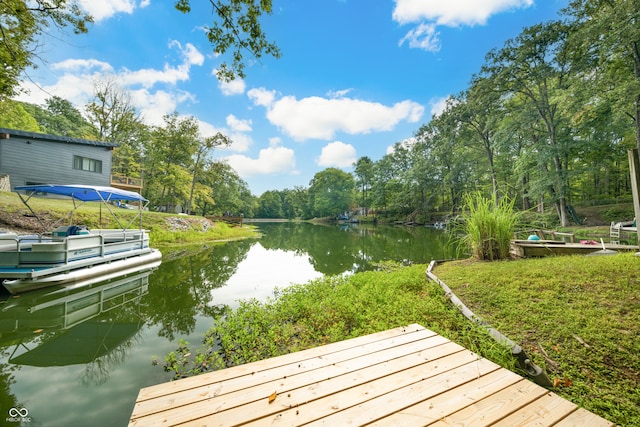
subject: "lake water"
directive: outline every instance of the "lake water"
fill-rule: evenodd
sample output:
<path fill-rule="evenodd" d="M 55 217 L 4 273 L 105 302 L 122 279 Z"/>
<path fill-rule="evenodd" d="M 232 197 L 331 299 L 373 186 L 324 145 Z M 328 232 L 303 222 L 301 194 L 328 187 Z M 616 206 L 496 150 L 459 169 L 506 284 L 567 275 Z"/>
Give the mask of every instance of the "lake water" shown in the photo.
<path fill-rule="evenodd" d="M 220 307 L 225 305 L 236 307 L 239 299 L 254 298 L 264 300 L 272 296 L 274 288 L 307 281 L 326 275 L 338 275 L 374 269 L 377 261 L 390 260 L 406 263 L 427 263 L 431 260 L 449 258 L 446 234 L 441 231 L 420 227 L 329 226 L 287 223 L 258 223 L 262 238 L 215 245 L 190 253 L 167 251 L 162 264 L 157 270 L 79 288 L 51 289 L 27 293 L 17 297 L 0 294 L 0 425 L 17 426 L 126 426 L 140 388 L 170 380 L 170 374 L 163 371 L 164 355 L 176 349 L 180 338 L 186 339 L 196 348 Z"/>

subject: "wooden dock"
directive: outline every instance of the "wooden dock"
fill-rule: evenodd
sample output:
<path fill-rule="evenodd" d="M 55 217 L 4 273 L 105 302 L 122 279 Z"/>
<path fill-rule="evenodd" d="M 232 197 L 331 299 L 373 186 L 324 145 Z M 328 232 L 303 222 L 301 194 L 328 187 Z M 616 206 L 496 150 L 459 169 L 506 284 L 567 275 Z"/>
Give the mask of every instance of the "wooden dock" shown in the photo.
<path fill-rule="evenodd" d="M 589 244 L 564 242 L 559 241 L 545 240 L 534 241 L 526 240 L 511 240 L 510 254 L 515 258 L 544 257 L 558 255 L 585 255 L 603 250 L 603 246 L 599 243 L 595 241 Z M 610 250 L 618 252 L 636 252 L 640 249 L 638 245 L 631 245 L 607 243 L 605 246 L 606 250 Z"/>
<path fill-rule="evenodd" d="M 285 426 L 311 425 L 440 426 L 454 425 L 467 426 L 614 426 L 610 422 L 585 410 L 524 378 L 491 362 L 421 326 L 415 324 L 374 334 L 145 388 L 140 391 L 130 421 L 130 426 L 228 426 L 237 425 L 260 426 L 270 425 Z"/>
<path fill-rule="evenodd" d="M 242 227 L 244 221 L 244 217 L 240 216 L 205 216 L 205 218 L 215 222 L 224 222 L 231 225 L 234 225 Z"/>

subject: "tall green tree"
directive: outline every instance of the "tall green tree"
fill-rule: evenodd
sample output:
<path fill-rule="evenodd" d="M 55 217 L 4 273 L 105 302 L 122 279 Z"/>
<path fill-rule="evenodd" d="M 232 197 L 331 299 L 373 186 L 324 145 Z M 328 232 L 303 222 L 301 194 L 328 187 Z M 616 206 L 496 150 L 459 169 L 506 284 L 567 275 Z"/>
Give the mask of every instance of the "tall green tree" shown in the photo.
<path fill-rule="evenodd" d="M 283 201 L 280 192 L 276 190 L 271 190 L 263 193 L 258 199 L 258 205 L 257 216 L 261 218 L 284 218 L 283 205 Z"/>
<path fill-rule="evenodd" d="M 486 63 L 482 68 L 483 77 L 496 79 L 500 83 L 505 94 L 520 94 L 528 100 L 538 114 L 545 132 L 543 144 L 539 145 L 540 162 L 547 166 L 548 173 L 553 175 L 553 182 L 550 188 L 551 196 L 559 216 L 562 227 L 568 224 L 567 202 L 569 189 L 568 164 L 568 153 L 570 142 L 567 119 L 560 107 L 560 100 L 566 93 L 568 87 L 570 64 L 567 57 L 566 47 L 567 27 L 558 20 L 526 28 L 514 39 L 507 41 L 502 49 L 490 51 L 486 58 Z"/>
<path fill-rule="evenodd" d="M 255 197 L 251 194 L 246 182 L 240 178 L 233 168 L 224 162 L 207 160 L 203 176 L 202 184 L 207 186 L 209 190 L 209 197 L 197 201 L 197 205 L 202 209 L 202 215 L 213 215 L 220 216 L 226 213 L 230 213 L 235 216 L 243 215 L 246 217 L 253 217 L 255 210 Z"/>
<path fill-rule="evenodd" d="M 454 107 L 454 114 L 462 124 L 471 130 L 472 134 L 467 143 L 479 145 L 487 162 L 492 186 L 493 200 L 499 201 L 498 194 L 499 190 L 498 177 L 496 166 L 496 157 L 498 153 L 498 142 L 497 135 L 501 128 L 500 120 L 504 114 L 502 106 L 500 91 L 495 89 L 496 85 L 491 79 L 475 78 L 470 87 L 458 100 Z"/>
<path fill-rule="evenodd" d="M 197 120 L 193 117 L 184 118 L 175 113 L 164 116 L 164 125 L 156 128 L 151 132 L 150 144 L 145 149 L 145 167 L 147 179 L 145 187 L 148 194 L 147 198 L 168 211 L 172 211 L 179 204 L 187 203 L 192 182 L 192 174 L 190 170 L 194 156 L 198 149 L 201 140 Z"/>
<path fill-rule="evenodd" d="M 214 136 L 201 139 L 194 155 L 192 169 L 192 182 L 188 201 L 186 207 L 186 212 L 191 213 L 193 205 L 194 193 L 197 185 L 199 184 L 203 187 L 201 182 L 204 171 L 204 165 L 210 152 L 216 147 L 230 145 L 232 141 L 222 133 L 218 132 Z M 206 192 L 206 190 L 202 187 L 202 191 Z"/>
<path fill-rule="evenodd" d="M 91 16 L 82 11 L 77 1 L 73 0 L 2 0 L 0 4 L 0 62 L 0 100 L 16 95 L 22 73 L 28 68 L 36 66 L 36 59 L 39 54 L 39 41 L 52 25 L 61 28 L 70 27 L 74 33 L 87 33 L 87 24 L 94 22 Z"/>
<path fill-rule="evenodd" d="M 98 80 L 94 82 L 94 89 L 93 98 L 85 107 L 86 114 L 90 122 L 94 125 L 98 132 L 98 136 L 100 140 L 118 143 L 135 140 L 139 131 L 139 126 L 142 121 L 138 112 L 132 103 L 129 92 L 118 85 L 114 79 L 106 79 L 104 80 Z"/>
<path fill-rule="evenodd" d="M 86 116 L 97 130 L 99 139 L 119 144 L 118 148 L 114 151 L 112 173 L 119 176 L 138 178 L 142 178 L 143 170 L 144 141 L 150 138 L 150 129 L 142 120 L 137 110 L 132 104 L 129 91 L 119 86 L 113 78 L 95 80 L 93 97 L 90 102 L 85 105 Z"/>
<path fill-rule="evenodd" d="M 374 162 L 367 156 L 359 158 L 355 164 L 354 174 L 356 178 L 356 183 L 360 189 L 361 197 L 361 206 L 364 210 L 365 215 L 368 215 L 369 200 L 368 193 L 371 187 L 374 175 Z"/>
<path fill-rule="evenodd" d="M 317 173 L 316 173 L 310 183 L 309 193 L 313 214 L 317 217 L 336 216 L 343 212 L 348 211 L 353 201 L 353 191 L 355 186 L 355 182 L 352 175 L 336 168 L 329 168 Z"/>

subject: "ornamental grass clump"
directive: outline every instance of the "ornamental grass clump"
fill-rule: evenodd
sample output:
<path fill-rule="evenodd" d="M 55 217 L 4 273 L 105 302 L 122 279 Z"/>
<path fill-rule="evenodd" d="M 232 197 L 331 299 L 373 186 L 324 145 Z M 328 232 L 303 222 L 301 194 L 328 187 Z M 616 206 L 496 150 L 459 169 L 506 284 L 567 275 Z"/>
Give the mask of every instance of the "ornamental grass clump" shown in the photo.
<path fill-rule="evenodd" d="M 505 197 L 498 200 L 494 195 L 490 200 L 478 192 L 465 195 L 465 202 L 462 216 L 463 220 L 462 224 L 464 237 L 464 241 L 470 249 L 474 258 L 481 260 L 499 260 L 509 258 L 510 243 L 517 225 L 519 214 L 513 210 L 514 202 Z"/>

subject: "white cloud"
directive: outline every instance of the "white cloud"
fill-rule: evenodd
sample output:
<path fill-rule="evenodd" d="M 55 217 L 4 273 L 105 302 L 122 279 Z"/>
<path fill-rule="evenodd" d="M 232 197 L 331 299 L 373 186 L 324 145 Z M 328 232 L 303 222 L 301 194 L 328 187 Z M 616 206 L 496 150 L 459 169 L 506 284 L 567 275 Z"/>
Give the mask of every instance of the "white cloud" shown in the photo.
<path fill-rule="evenodd" d="M 183 47 L 178 41 L 170 41 L 169 47 L 176 47 L 179 49 L 183 59 L 182 63 L 175 67 L 165 63 L 162 70 L 150 68 L 132 71 L 125 69 L 119 73 L 124 85 L 140 85 L 149 88 L 159 83 L 163 83 L 175 85 L 180 81 L 185 81 L 189 80 L 191 67 L 193 65 L 202 65 L 204 61 L 204 57 L 192 44 L 188 43 Z"/>
<path fill-rule="evenodd" d="M 93 16 L 96 22 L 109 18 L 118 13 L 123 13 L 132 14 L 136 6 L 136 0 L 79 0 L 80 7 Z M 145 7 L 149 5 L 149 0 L 144 0 L 140 3 L 140 7 Z"/>
<path fill-rule="evenodd" d="M 269 91 L 264 88 L 256 88 L 248 91 L 247 94 L 254 104 L 254 105 L 266 107 L 270 107 L 273 102 L 275 98 L 275 91 Z"/>
<path fill-rule="evenodd" d="M 422 21 L 428 21 L 440 25 L 453 27 L 463 25 L 469 26 L 484 25 L 490 16 L 509 10 L 520 8 L 526 8 L 534 4 L 534 0 L 458 0 L 436 1 L 412 0 L 396 0 L 396 5 L 392 15 L 394 20 L 401 24 L 414 23 Z"/>
<path fill-rule="evenodd" d="M 273 138 L 269 138 L 269 146 L 272 147 L 276 147 L 281 145 L 282 143 L 282 139 L 279 137 L 271 137 Z"/>
<path fill-rule="evenodd" d="M 191 65 L 196 65 L 201 66 L 204 62 L 205 58 L 203 54 L 199 52 L 197 48 L 191 43 L 187 43 L 183 49 L 180 43 L 174 40 L 170 45 L 170 47 L 176 45 L 180 49 L 185 60 L 185 63 Z"/>
<path fill-rule="evenodd" d="M 409 47 L 422 49 L 428 51 L 436 52 L 440 50 L 441 46 L 439 38 L 439 34 L 436 30 L 436 26 L 433 24 L 422 23 L 415 28 L 411 30 L 400 40 L 399 45 L 402 45 L 407 40 Z"/>
<path fill-rule="evenodd" d="M 249 134 L 238 132 L 230 132 L 226 134 L 232 141 L 231 145 L 227 149 L 234 152 L 244 152 L 248 151 L 253 144 L 253 140 Z"/>
<path fill-rule="evenodd" d="M 484 25 L 491 16 L 500 13 L 510 10 L 529 7 L 534 4 L 534 0 L 458 0 L 436 1 L 414 0 L 395 0 L 396 4 L 392 14 L 393 20 L 402 25 L 407 24 L 418 24 L 418 26 L 408 32 L 399 44 L 407 40 L 410 47 L 424 49 L 430 51 L 436 51 L 440 49 L 439 33 L 435 30 L 439 26 L 446 26 L 450 27 Z"/>
<path fill-rule="evenodd" d="M 68 59 L 56 63 L 51 65 L 51 70 L 62 71 L 77 72 L 87 70 L 96 69 L 101 72 L 105 73 L 109 73 L 113 72 L 112 66 L 108 63 L 94 59 Z"/>
<path fill-rule="evenodd" d="M 335 141 L 323 147 L 321 153 L 316 162 L 319 166 L 326 167 L 351 167 L 357 160 L 356 150 L 352 145 L 344 143 L 340 141 Z"/>
<path fill-rule="evenodd" d="M 246 88 L 245 80 L 238 78 L 235 79 L 228 82 L 219 81 L 218 85 L 223 95 L 227 96 L 238 95 L 243 94 Z M 215 76 L 215 70 L 211 73 Z"/>
<path fill-rule="evenodd" d="M 226 122 L 229 127 L 233 130 L 239 132 L 248 132 L 252 130 L 252 120 L 244 120 L 238 119 L 234 114 L 229 114 L 226 118 Z"/>
<path fill-rule="evenodd" d="M 391 131 L 400 121 L 407 121 L 413 123 L 419 121 L 424 112 L 424 107 L 417 103 L 407 100 L 388 106 L 378 103 L 349 98 L 329 99 L 318 97 L 308 97 L 299 100 L 292 96 L 286 96 L 274 101 L 275 93 L 262 89 L 251 89 L 248 94 L 254 101 L 255 105 L 263 105 L 267 107 L 267 117 L 270 122 L 278 127 L 285 133 L 297 140 L 302 141 L 308 139 L 320 139 L 329 140 L 333 138 L 337 132 L 344 132 L 350 134 L 363 134 L 382 131 Z"/>
<path fill-rule="evenodd" d="M 74 105 L 79 106 L 85 105 L 91 98 L 93 93 L 94 87 L 93 83 L 96 79 L 100 79 L 104 75 L 99 72 L 93 72 L 87 69 L 86 72 L 77 74 L 69 73 L 64 73 L 55 83 L 48 85 L 38 85 L 34 83 L 26 81 L 22 82 L 20 89 L 26 92 L 15 98 L 18 100 L 36 104 L 43 105 L 47 99 L 53 96 L 58 96 L 69 101 Z"/>
<path fill-rule="evenodd" d="M 257 159 L 253 159 L 243 155 L 232 155 L 225 158 L 229 165 L 237 172 L 240 177 L 244 178 L 256 175 L 277 174 L 287 173 L 294 174 L 298 172 L 295 169 L 295 155 L 292 149 L 284 147 L 269 147 L 260 150 Z"/>
<path fill-rule="evenodd" d="M 145 88 L 136 90 L 130 90 L 131 99 L 132 105 L 139 109 L 142 117 L 146 123 L 153 125 L 161 125 L 164 123 L 163 116 L 170 114 L 177 110 L 177 105 L 188 100 L 193 100 L 193 95 L 187 92 L 181 91 L 167 92 L 169 91 L 159 90 L 152 92 Z"/>
<path fill-rule="evenodd" d="M 326 95 L 330 98 L 342 98 L 344 97 L 353 90 L 352 88 L 348 88 L 348 89 L 339 90 L 335 91 L 329 91 Z"/>
<path fill-rule="evenodd" d="M 207 122 L 197 119 L 199 127 L 200 133 L 203 137 L 210 137 L 214 136 L 218 133 L 220 133 L 225 134 L 224 130 L 222 130 Z"/>

